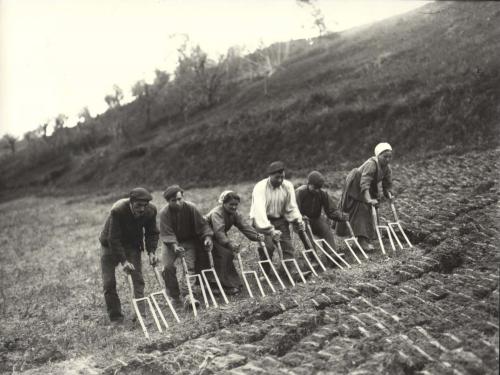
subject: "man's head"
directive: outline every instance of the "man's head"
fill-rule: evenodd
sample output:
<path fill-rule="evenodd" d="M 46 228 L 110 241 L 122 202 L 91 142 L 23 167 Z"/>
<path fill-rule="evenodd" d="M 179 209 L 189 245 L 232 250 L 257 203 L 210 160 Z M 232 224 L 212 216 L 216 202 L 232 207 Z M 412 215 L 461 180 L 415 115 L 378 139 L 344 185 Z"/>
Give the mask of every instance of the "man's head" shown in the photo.
<path fill-rule="evenodd" d="M 268 174 L 270 179 L 271 185 L 276 188 L 280 186 L 283 182 L 285 177 L 285 166 L 283 162 L 279 161 L 274 161 L 268 166 L 267 171 Z"/>
<path fill-rule="evenodd" d="M 392 148 L 390 144 L 386 143 L 379 143 L 375 148 L 375 155 L 377 158 L 381 166 L 385 166 L 389 164 L 392 158 Z"/>
<path fill-rule="evenodd" d="M 151 193 L 143 188 L 139 187 L 131 190 L 129 196 L 130 205 L 133 216 L 137 218 L 143 216 L 147 207 L 152 199 Z"/>
<path fill-rule="evenodd" d="M 163 195 L 165 199 L 168 203 L 169 207 L 175 210 L 175 209 L 179 209 L 183 206 L 184 202 L 183 193 L 184 192 L 182 188 L 178 185 L 173 185 L 168 187 L 167 188 Z"/>
<path fill-rule="evenodd" d="M 323 187 L 325 180 L 324 176 L 321 173 L 317 171 L 312 171 L 308 176 L 307 181 L 308 185 L 308 190 L 312 192 L 319 192 L 319 190 Z"/>

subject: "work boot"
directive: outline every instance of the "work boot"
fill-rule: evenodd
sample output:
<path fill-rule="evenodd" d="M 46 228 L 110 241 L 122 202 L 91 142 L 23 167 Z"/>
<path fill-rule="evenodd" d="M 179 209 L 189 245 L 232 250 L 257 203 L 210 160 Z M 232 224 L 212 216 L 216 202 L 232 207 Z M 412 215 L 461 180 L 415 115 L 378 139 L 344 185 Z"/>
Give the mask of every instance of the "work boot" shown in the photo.
<path fill-rule="evenodd" d="M 231 295 L 235 295 L 239 293 L 240 293 L 240 289 L 236 287 L 233 287 L 225 289 L 225 291 L 226 295 L 231 296 Z"/>
<path fill-rule="evenodd" d="M 118 315 L 110 317 L 110 322 L 114 324 L 120 324 L 124 322 L 124 316 L 122 315 Z"/>
<path fill-rule="evenodd" d="M 374 250 L 375 249 L 374 247 L 367 238 L 363 236 L 359 236 L 358 238 L 358 242 L 359 244 L 365 252 L 369 252 Z"/>

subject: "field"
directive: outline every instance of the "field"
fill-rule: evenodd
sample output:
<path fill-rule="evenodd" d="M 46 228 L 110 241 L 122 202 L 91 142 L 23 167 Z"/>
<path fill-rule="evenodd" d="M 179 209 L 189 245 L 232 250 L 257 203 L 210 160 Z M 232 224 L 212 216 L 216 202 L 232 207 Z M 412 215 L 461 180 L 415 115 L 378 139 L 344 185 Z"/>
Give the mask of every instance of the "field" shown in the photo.
<path fill-rule="evenodd" d="M 145 339 L 137 323 L 133 323 L 124 277 L 119 276 L 119 290 L 127 317 L 124 326 L 114 326 L 107 322 L 102 297 L 97 238 L 107 211 L 120 194 L 90 194 L 64 197 L 30 196 L 0 204 L 1 283 L 0 372 L 80 374 L 174 374 L 189 373 L 278 374 L 344 373 L 359 374 L 498 374 L 498 302 L 499 185 L 498 177 L 500 149 L 474 151 L 461 155 L 441 153 L 415 162 L 395 161 L 394 170 L 398 209 L 415 249 L 391 252 L 387 258 L 376 251 L 368 261 L 349 270 L 330 268 L 312 283 L 301 284 L 267 297 L 251 301 L 245 293 L 232 299 L 230 304 L 219 309 L 202 310 L 198 320 L 181 312 L 181 324 L 171 326 L 166 334 L 154 333 L 152 342 Z M 207 213 L 225 187 L 188 190 L 185 195 Z M 330 171 L 327 175 L 331 193 L 338 196 L 338 188 L 347 171 Z M 243 195 L 242 213 L 248 212 L 252 183 L 231 186 Z M 147 292 L 159 290 L 144 259 Z M 255 246 L 244 253 L 245 265 L 255 268 Z M 160 192 L 154 192 L 154 202 L 159 208 L 164 205 Z M 293 183 L 301 183 L 304 176 L 296 176 Z M 385 204 L 382 216 L 390 218 Z"/>

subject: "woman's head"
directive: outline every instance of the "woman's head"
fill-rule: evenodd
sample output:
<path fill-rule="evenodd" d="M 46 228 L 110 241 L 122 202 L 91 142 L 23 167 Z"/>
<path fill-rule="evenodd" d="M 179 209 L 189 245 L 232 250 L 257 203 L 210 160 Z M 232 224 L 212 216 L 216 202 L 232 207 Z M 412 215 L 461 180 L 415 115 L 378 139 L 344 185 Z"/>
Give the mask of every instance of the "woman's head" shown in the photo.
<path fill-rule="evenodd" d="M 224 191 L 219 198 L 219 203 L 221 203 L 226 211 L 230 213 L 233 213 L 237 211 L 240 202 L 240 198 L 238 194 L 236 192 L 227 190 L 229 191 Z"/>
<path fill-rule="evenodd" d="M 375 155 L 379 161 L 380 165 L 385 166 L 389 164 L 392 158 L 392 148 L 390 144 L 388 143 L 379 143 L 375 148 Z"/>

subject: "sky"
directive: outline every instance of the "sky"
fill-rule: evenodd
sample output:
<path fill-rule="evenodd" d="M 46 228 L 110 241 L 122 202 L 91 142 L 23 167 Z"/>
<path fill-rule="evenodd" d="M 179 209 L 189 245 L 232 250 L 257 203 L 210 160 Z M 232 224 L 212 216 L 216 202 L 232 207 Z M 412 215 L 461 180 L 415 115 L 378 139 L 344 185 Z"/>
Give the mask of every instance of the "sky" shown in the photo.
<path fill-rule="evenodd" d="M 78 112 L 87 105 L 92 116 L 106 111 L 105 95 L 111 93 L 114 83 L 123 89 L 126 101 L 131 100 L 130 88 L 139 80 L 152 81 L 155 69 L 174 71 L 177 57 L 176 50 L 186 34 L 193 45 L 198 44 L 214 58 L 232 46 L 239 46 L 250 52 L 263 45 L 294 39 L 314 37 L 318 35 L 309 7 L 299 6 L 296 0 L 93 0 L 0 0 L 0 136 L 7 133 L 19 137 L 62 113 L 68 115 L 67 126 L 76 125 Z M 322 11 L 328 31 L 340 31 L 386 18 L 425 5 L 425 1 L 381 1 L 313 0 Z"/>

